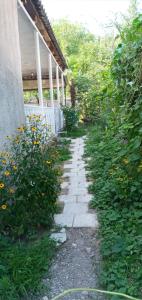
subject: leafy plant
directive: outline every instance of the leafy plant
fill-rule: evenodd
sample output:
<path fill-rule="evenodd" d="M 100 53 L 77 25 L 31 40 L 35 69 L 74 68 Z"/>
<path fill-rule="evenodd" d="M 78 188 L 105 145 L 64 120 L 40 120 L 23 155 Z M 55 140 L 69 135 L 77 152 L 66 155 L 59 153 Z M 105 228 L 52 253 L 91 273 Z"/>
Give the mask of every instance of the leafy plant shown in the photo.
<path fill-rule="evenodd" d="M 72 107 L 64 107 L 63 109 L 65 120 L 65 129 L 68 131 L 72 131 L 77 127 L 79 119 L 79 112 L 76 108 Z"/>
<path fill-rule="evenodd" d="M 47 273 L 51 263 L 51 259 L 52 259 L 55 253 L 56 245 L 54 241 L 50 240 L 49 236 L 46 234 L 39 239 L 27 245 L 27 243 L 21 242 L 14 243 L 6 238 L 1 236 L 0 239 L 1 254 L 0 257 L 0 300 L 17 300 L 24 296 L 24 299 L 29 299 L 29 294 L 34 295 L 32 294 L 36 293 L 41 286 L 41 281 L 43 274 Z"/>
<path fill-rule="evenodd" d="M 2 153 L 0 160 L 1 177 L 0 178 L 0 197 L 1 201 L 0 208 L 0 213 L 1 233 L 6 234 L 11 234 L 16 237 L 24 235 L 33 229 L 39 229 L 43 227 L 51 227 L 53 220 L 53 216 L 56 210 L 56 202 L 60 188 L 58 177 L 59 177 L 60 171 L 56 165 L 56 161 L 58 156 L 55 143 L 53 142 L 49 142 L 47 129 L 43 123 L 41 117 L 37 116 L 29 116 L 29 124 L 25 127 L 18 128 L 19 134 L 11 140 L 12 148 L 11 153 L 6 155 Z"/>

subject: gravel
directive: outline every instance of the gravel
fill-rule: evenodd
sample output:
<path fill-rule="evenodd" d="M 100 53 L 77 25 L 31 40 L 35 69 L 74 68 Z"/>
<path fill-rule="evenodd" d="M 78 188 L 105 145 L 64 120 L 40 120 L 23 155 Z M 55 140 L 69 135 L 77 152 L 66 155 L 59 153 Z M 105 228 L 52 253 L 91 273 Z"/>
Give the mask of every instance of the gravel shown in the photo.
<path fill-rule="evenodd" d="M 80 229 L 76 229 L 72 228 L 66 230 L 67 234 L 67 241 L 60 247 L 55 260 L 54 261 L 51 268 L 50 274 L 51 279 L 44 280 L 44 283 L 48 285 L 50 288 L 49 294 L 47 295 L 50 300 L 57 295 L 65 290 L 73 288 L 98 288 L 98 277 L 100 266 L 100 260 L 98 248 L 98 241 L 96 237 L 96 231 L 93 229 L 85 229 L 87 228 Z M 64 300 L 87 300 L 91 299 L 98 300 L 107 300 L 99 294 L 92 293 L 85 291 L 80 293 L 74 293 L 67 295 L 62 298 Z"/>

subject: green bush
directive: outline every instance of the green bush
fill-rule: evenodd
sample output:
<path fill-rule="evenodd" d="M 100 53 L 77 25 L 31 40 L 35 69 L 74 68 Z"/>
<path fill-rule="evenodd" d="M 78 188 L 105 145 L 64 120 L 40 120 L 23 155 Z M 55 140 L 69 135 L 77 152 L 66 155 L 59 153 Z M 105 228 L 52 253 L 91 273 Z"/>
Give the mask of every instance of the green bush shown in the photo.
<path fill-rule="evenodd" d="M 109 290 L 121 292 L 141 298 L 142 274 L 141 270 L 142 260 L 141 252 L 142 246 L 141 232 L 142 228 L 142 205 L 141 198 L 140 181 L 139 177 L 142 171 L 141 165 L 139 166 L 135 163 L 135 170 L 133 163 L 129 160 L 127 155 L 129 148 L 128 142 L 126 144 L 119 133 L 115 134 L 112 129 L 104 130 L 98 126 L 90 132 L 87 148 L 87 155 L 91 156 L 91 160 L 89 163 L 92 179 L 92 183 L 91 190 L 95 196 L 92 202 L 92 207 L 98 210 L 100 224 L 101 246 L 102 264 L 101 281 L 102 285 Z M 114 297 L 111 299 L 120 299 Z"/>
<path fill-rule="evenodd" d="M 65 119 L 65 128 L 67 131 L 71 131 L 75 129 L 77 127 L 79 119 L 79 112 L 76 108 L 72 107 L 64 107 L 63 110 L 64 115 Z"/>
<path fill-rule="evenodd" d="M 29 122 L 27 126 L 18 129 L 19 132 L 17 136 L 11 140 L 11 153 L 1 153 L 0 162 L 0 232 L 3 234 L 10 234 L 16 237 L 27 234 L 32 229 L 39 229 L 42 227 L 51 227 L 53 220 L 53 216 L 56 209 L 56 201 L 60 189 L 58 180 L 58 176 L 60 171 L 56 166 L 56 160 L 58 156 L 54 143 L 49 142 L 48 135 L 48 128 L 43 124 L 40 116 L 33 116 L 35 115 L 29 117 Z"/>

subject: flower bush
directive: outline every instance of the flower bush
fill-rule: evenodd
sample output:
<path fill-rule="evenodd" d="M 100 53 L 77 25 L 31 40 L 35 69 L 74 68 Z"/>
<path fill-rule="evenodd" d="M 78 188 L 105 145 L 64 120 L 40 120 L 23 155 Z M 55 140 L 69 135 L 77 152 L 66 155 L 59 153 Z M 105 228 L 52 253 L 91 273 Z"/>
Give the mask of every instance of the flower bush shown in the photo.
<path fill-rule="evenodd" d="M 26 234 L 31 230 L 39 229 L 43 227 L 50 227 L 52 224 L 53 218 L 56 208 L 56 201 L 60 188 L 58 179 L 60 171 L 56 164 L 56 160 L 58 156 L 55 143 L 50 141 L 49 140 L 48 127 L 44 124 L 41 116 L 31 115 L 29 118 L 28 126 L 17 128 L 18 133 L 15 138 L 11 138 L 11 153 L 1 153 L 0 158 L 0 232 L 7 235 L 22 236 Z"/>

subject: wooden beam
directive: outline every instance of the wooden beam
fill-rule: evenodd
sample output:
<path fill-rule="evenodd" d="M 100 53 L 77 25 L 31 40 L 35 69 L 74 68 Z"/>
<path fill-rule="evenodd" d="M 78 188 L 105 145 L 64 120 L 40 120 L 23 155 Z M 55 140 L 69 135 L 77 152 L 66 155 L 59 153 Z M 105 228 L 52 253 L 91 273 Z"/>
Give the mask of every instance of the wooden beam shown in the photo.
<path fill-rule="evenodd" d="M 23 80 L 23 87 L 24 91 L 37 90 L 38 88 L 37 80 Z M 42 88 L 45 89 L 50 89 L 50 84 L 48 79 L 44 79 L 43 81 L 42 79 Z M 53 88 L 57 88 L 57 83 L 55 79 L 53 81 Z M 59 85 L 60 89 L 62 87 L 62 83 L 60 78 Z"/>

